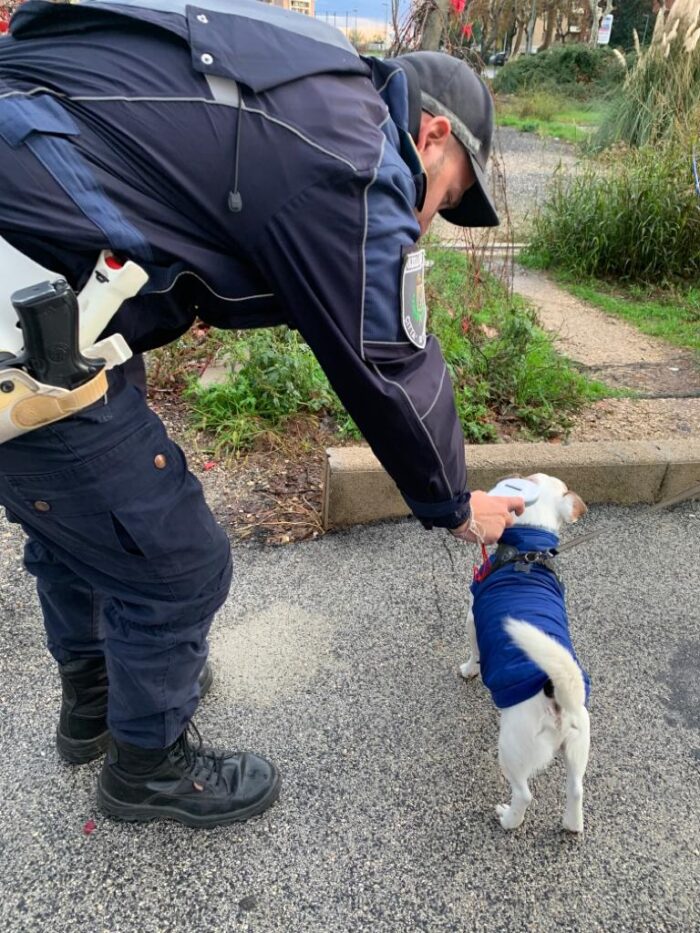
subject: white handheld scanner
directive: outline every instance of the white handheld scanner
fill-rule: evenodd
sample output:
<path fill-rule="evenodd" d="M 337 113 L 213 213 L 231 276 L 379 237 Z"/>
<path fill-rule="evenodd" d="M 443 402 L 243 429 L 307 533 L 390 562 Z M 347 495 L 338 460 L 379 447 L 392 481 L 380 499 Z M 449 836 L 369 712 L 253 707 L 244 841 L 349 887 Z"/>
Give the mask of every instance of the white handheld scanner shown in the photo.
<path fill-rule="evenodd" d="M 540 486 L 532 481 L 518 477 L 503 479 L 494 487 L 489 491 L 488 495 L 501 496 L 521 496 L 524 500 L 525 506 L 528 507 L 534 504 L 538 500 L 540 493 Z"/>
<path fill-rule="evenodd" d="M 136 295 L 141 288 L 148 280 L 148 274 L 139 266 L 130 260 L 123 264 L 119 263 L 112 254 L 103 251 L 88 281 L 77 297 L 80 311 L 79 342 L 81 350 L 87 350 L 97 339 L 124 301 Z"/>

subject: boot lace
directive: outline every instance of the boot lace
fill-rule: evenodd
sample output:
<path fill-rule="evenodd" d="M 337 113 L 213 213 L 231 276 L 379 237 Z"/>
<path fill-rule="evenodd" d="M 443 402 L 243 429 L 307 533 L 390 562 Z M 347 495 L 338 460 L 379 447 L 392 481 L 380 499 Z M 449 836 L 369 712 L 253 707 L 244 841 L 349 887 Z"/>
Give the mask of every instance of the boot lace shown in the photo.
<path fill-rule="evenodd" d="M 196 789 L 203 790 L 205 784 L 211 783 L 215 787 L 222 778 L 224 761 L 226 754 L 204 746 L 201 735 L 194 723 L 190 722 L 180 737 L 177 741 L 177 750 L 184 760 L 186 765 L 186 776 L 191 778 Z"/>

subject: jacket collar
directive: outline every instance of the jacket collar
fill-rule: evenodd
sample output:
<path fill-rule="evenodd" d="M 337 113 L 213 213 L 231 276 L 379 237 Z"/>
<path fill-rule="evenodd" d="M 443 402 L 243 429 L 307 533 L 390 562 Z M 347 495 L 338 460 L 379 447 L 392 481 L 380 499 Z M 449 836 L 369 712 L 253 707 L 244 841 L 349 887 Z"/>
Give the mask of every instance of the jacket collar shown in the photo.
<path fill-rule="evenodd" d="M 398 66 L 394 60 L 364 59 L 371 69 L 371 77 L 375 88 L 389 111 L 390 118 L 398 133 L 400 155 L 411 172 L 416 189 L 416 199 L 415 208 L 420 211 L 423 206 L 427 190 L 427 181 L 423 164 L 415 143 L 419 134 L 421 115 L 420 88 L 417 75 L 412 67 Z"/>
<path fill-rule="evenodd" d="M 505 530 L 498 543 L 512 546 L 523 552 L 536 551 L 544 551 L 559 548 L 559 537 L 554 533 L 536 527 L 523 525 L 515 525 Z"/>

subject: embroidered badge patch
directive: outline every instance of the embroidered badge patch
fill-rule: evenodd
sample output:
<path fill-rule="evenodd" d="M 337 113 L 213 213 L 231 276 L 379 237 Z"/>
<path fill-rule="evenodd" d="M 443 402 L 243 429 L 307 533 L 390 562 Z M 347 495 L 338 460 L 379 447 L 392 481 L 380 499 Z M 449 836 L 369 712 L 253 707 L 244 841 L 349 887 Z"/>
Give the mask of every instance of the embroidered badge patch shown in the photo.
<path fill-rule="evenodd" d="M 425 266 L 425 250 L 419 249 L 408 253 L 403 260 L 401 290 L 401 316 L 403 329 L 410 342 L 422 350 L 426 344 L 427 306 L 426 304 L 424 278 Z"/>

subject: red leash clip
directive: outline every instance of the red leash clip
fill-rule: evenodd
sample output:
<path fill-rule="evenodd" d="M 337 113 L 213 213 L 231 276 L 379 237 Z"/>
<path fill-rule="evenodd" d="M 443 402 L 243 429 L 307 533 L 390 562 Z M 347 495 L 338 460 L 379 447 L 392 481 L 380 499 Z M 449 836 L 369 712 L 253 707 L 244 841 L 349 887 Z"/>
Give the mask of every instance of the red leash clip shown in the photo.
<path fill-rule="evenodd" d="M 485 544 L 481 541 L 481 549 L 483 561 L 482 566 L 474 565 L 473 570 L 473 581 L 479 583 L 488 576 L 489 566 L 489 556 Z"/>

